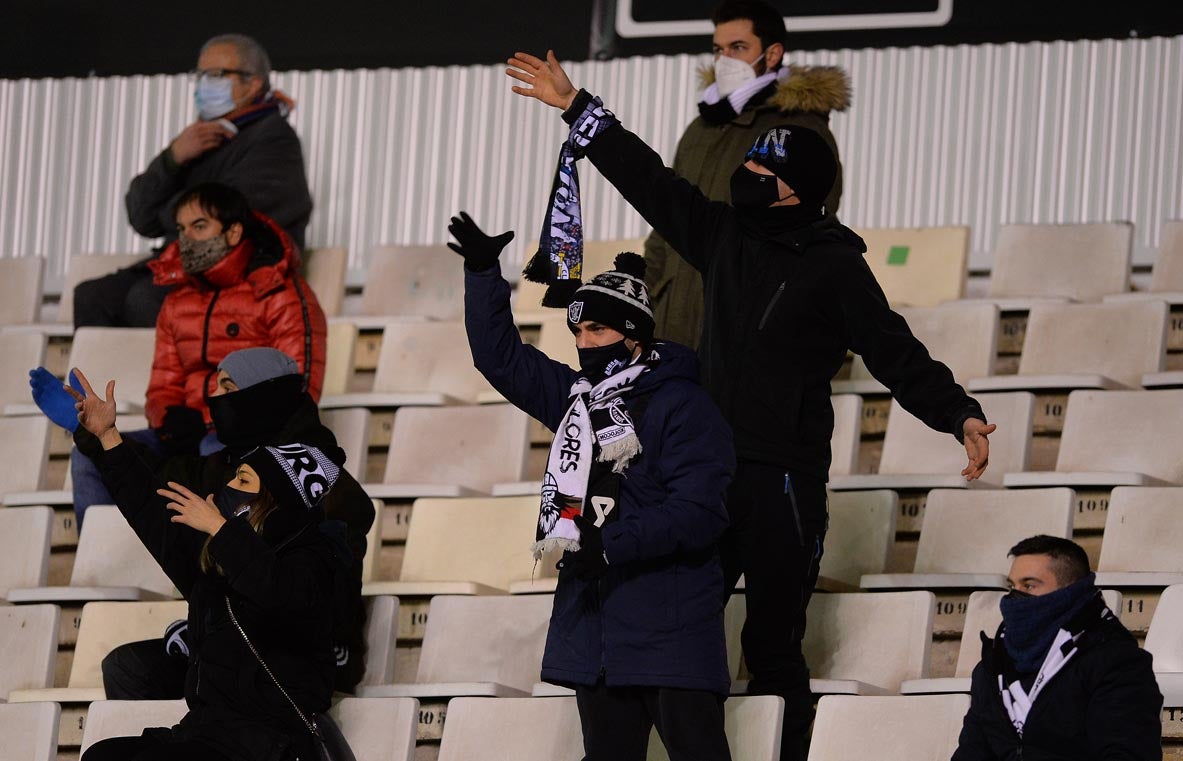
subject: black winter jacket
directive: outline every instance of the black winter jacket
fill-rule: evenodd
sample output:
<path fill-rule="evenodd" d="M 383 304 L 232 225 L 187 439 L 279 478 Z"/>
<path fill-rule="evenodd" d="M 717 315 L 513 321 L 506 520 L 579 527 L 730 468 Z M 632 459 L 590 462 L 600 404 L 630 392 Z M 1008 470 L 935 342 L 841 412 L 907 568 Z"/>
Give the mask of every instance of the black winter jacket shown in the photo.
<path fill-rule="evenodd" d="M 970 417 L 985 419 L 979 404 L 964 392 L 945 365 L 931 358 L 923 344 L 913 336 L 905 320 L 892 310 L 863 257 L 866 246 L 856 234 L 831 218 L 777 236 L 764 235 L 746 216 L 728 204 L 709 200 L 700 190 L 665 167 L 660 156 L 630 131 L 616 124 L 594 136 L 585 153 L 600 172 L 673 248 L 704 275 L 704 327 L 699 351 L 703 367 L 703 382 L 734 429 L 736 455 L 742 460 L 764 462 L 828 479 L 833 421 L 830 383 L 850 350 L 862 355 L 871 373 L 892 391 L 903 407 L 934 429 L 961 437 L 963 422 Z M 591 100 L 583 90 L 563 118 L 572 123 Z"/>
<path fill-rule="evenodd" d="M 162 739 L 200 740 L 236 761 L 274 761 L 312 757 L 308 730 L 253 656 L 230 619 L 226 604 L 227 596 L 240 623 L 281 685 L 305 713 L 327 711 L 332 694 L 335 666 L 332 636 L 341 577 L 350 575 L 349 563 L 316 524 L 316 514 L 282 505 L 267 518 L 260 534 L 242 517 L 229 520 L 209 542 L 210 555 L 225 574 L 201 572 L 198 561 L 207 535 L 171 521 L 165 500 L 154 492 L 162 484 L 132 448 L 124 444 L 102 453 L 97 462 L 122 514 L 189 603 L 189 664 L 184 693 L 190 712 L 172 729 L 148 730 Z"/>
<path fill-rule="evenodd" d="M 163 456 L 131 439 L 125 439 L 125 446 L 132 448 L 160 482 L 176 481 L 202 495 L 219 493 L 235 474 L 238 454 L 226 449 L 207 456 L 188 455 Z M 367 535 L 375 519 L 373 502 L 353 476 L 342 468 L 334 487 L 325 495 L 322 505 L 326 521 L 344 524 L 354 578 L 352 585 L 360 595 L 362 563 L 367 547 Z M 346 458 L 331 431 L 321 423 L 315 402 L 305 393 L 295 411 L 278 432 L 259 443 L 269 445 L 299 443 L 315 446 L 339 466 L 343 466 Z M 348 615 L 348 621 L 338 622 L 335 642 L 349 648 L 349 660 L 338 670 L 335 687 L 338 691 L 352 692 L 364 674 L 365 638 L 365 610 L 359 601 L 357 609 Z M 97 463 L 103 455 L 102 447 L 97 438 L 80 426 L 75 432 L 74 440 L 80 452 Z"/>
<path fill-rule="evenodd" d="M 634 417 L 642 452 L 622 474 L 617 519 L 604 525 L 602 537 L 609 567 L 600 579 L 581 581 L 566 568 L 560 571 L 542 665 L 543 679 L 560 684 L 593 685 L 602 677 L 608 686 L 660 686 L 711 691 L 726 697 L 729 687 L 723 620 L 723 579 L 716 543 L 729 523 L 722 499 L 735 467 L 730 432 L 717 409 L 697 382 L 697 361 L 692 350 L 678 344 L 657 343 L 661 363 L 638 379 L 625 402 Z M 497 269 L 465 273 L 465 321 L 475 366 L 509 401 L 554 431 L 563 419 L 578 372 L 523 343 L 512 321 L 509 287 Z M 523 552 L 532 538 L 523 536 Z M 646 399 L 639 415 L 638 398 Z"/>
<path fill-rule="evenodd" d="M 1152 655 L 1139 648 L 1136 640 L 1116 618 L 1103 619 L 1096 614 L 1077 642 L 1078 651 L 1041 691 L 1030 709 L 1021 738 L 1013 727 L 1002 700 L 998 679 L 1004 660 L 1010 661 L 1000 640 L 982 636 L 982 659 L 972 674 L 971 702 L 952 761 L 1161 761 L 1161 697 L 1152 669 Z M 1097 611 L 1097 605 L 1084 610 Z"/>
<path fill-rule="evenodd" d="M 243 126 L 235 136 L 224 144 L 181 166 L 174 164 L 168 147 L 152 161 L 144 172 L 131 181 L 125 199 L 129 222 L 136 232 L 148 238 L 164 237 L 166 245 L 177 237 L 173 206 L 182 193 L 199 184 L 216 181 L 240 190 L 254 210 L 264 213 L 287 231 L 299 249 L 304 250 L 306 228 L 313 206 L 305 171 L 300 140 L 284 116 L 273 113 Z"/>

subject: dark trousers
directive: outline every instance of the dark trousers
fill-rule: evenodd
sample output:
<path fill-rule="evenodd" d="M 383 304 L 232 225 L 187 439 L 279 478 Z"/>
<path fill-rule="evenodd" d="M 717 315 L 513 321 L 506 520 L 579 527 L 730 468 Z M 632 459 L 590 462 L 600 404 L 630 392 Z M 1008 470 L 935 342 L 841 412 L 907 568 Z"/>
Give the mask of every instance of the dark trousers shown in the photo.
<path fill-rule="evenodd" d="M 184 698 L 184 686 L 188 660 L 182 655 L 167 654 L 163 638 L 125 644 L 114 649 L 102 660 L 101 667 L 106 697 L 112 700 L 160 700 Z"/>
<path fill-rule="evenodd" d="M 164 742 L 148 737 L 139 736 L 135 737 L 120 737 L 103 740 L 91 746 L 82 756 L 80 761 L 230 761 L 232 760 L 206 745 L 194 742 Z"/>
<path fill-rule="evenodd" d="M 576 698 L 583 733 L 585 761 L 645 761 L 651 730 L 655 726 L 671 761 L 731 761 L 725 732 L 723 698 L 707 691 L 654 687 L 606 687 L 602 681 L 596 687 L 576 687 Z"/>
<path fill-rule="evenodd" d="M 805 736 L 813 717 L 813 697 L 809 687 L 809 671 L 801 650 L 806 624 L 806 610 L 817 580 L 827 524 L 827 499 L 825 483 L 819 479 L 792 473 L 773 465 L 740 460 L 726 498 L 731 524 L 720 545 L 726 590 L 729 596 L 741 574 L 745 577 L 747 616 L 742 633 L 743 654 L 751 677 L 748 693 L 778 695 L 785 699 L 781 761 L 803 760 Z"/>
<path fill-rule="evenodd" d="M 105 327 L 154 327 L 165 297 L 173 287 L 154 285 L 152 273 L 145 263 L 138 263 L 105 276 L 79 283 L 74 292 L 74 324 L 76 328 L 88 326 Z"/>

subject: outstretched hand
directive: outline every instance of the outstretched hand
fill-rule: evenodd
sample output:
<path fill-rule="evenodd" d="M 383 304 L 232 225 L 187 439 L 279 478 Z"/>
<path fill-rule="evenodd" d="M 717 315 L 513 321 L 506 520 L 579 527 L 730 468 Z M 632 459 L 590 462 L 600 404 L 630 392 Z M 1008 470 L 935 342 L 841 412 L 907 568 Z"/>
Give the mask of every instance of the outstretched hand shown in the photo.
<path fill-rule="evenodd" d="M 169 500 L 167 508 L 178 513 L 170 518 L 171 522 L 185 525 L 212 536 L 217 533 L 226 522 L 218 507 L 214 504 L 212 494 L 203 499 L 184 486 L 176 482 L 170 481 L 167 488 L 158 489 L 157 494 Z"/>
<path fill-rule="evenodd" d="M 578 92 L 559 63 L 553 51 L 548 49 L 545 61 L 527 53 L 518 51 L 507 62 L 510 67 L 506 73 L 512 78 L 529 86 L 512 86 L 510 90 L 519 95 L 535 98 L 548 105 L 565 110 L 569 108 Z"/>
<path fill-rule="evenodd" d="M 458 216 L 451 217 L 448 229 L 457 242 L 447 242 L 448 247 L 463 257 L 467 268 L 477 272 L 488 270 L 497 264 L 500 253 L 516 234 L 511 230 L 496 236 L 489 236 L 480 229 L 466 212 L 461 211 Z"/>
<path fill-rule="evenodd" d="M 76 368 L 70 371 L 77 376 L 78 383 L 82 386 L 82 393 L 69 386 L 63 387 L 74 399 L 80 425 L 99 439 L 105 449 L 112 449 L 123 440 L 116 428 L 116 403 L 114 398 L 115 380 L 109 380 L 106 386 L 105 399 L 97 394 L 82 371 Z"/>
<path fill-rule="evenodd" d="M 989 457 L 989 446 L 988 435 L 994 433 L 997 427 L 995 424 L 987 424 L 979 418 L 968 418 L 963 425 L 963 439 L 968 458 L 968 465 L 961 473 L 969 482 L 980 478 L 988 465 Z"/>

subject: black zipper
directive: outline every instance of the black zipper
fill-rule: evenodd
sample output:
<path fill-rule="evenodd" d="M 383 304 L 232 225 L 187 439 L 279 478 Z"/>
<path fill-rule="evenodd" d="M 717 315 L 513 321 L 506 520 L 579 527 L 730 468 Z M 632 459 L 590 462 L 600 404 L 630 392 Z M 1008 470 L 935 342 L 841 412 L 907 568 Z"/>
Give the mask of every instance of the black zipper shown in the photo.
<path fill-rule="evenodd" d="M 784 476 L 784 488 L 785 494 L 789 496 L 792 511 L 798 533 L 799 542 L 801 546 L 805 546 L 802 524 L 800 516 L 798 504 L 795 495 L 795 491 L 792 486 L 790 474 L 786 472 Z"/>
<path fill-rule="evenodd" d="M 597 591 L 597 596 L 599 604 L 600 631 L 601 647 L 601 661 L 599 674 L 599 678 L 604 681 L 606 687 L 606 641 L 604 621 L 604 607 L 603 584 L 603 577 L 596 579 Z"/>
<path fill-rule="evenodd" d="M 215 290 L 212 298 L 206 312 L 203 328 L 202 355 L 202 363 L 209 366 L 208 352 L 209 336 L 210 325 L 213 311 L 220 294 L 220 290 Z"/>
<path fill-rule="evenodd" d="M 312 328 L 308 302 L 301 285 L 303 281 L 297 272 L 293 278 L 293 285 L 300 300 L 304 327 L 304 381 L 305 391 L 311 391 L 311 379 L 313 359 L 313 343 Z"/>
<path fill-rule="evenodd" d="M 766 308 L 758 325 L 758 330 L 762 330 L 783 293 L 786 287 L 787 281 L 782 281 Z"/>

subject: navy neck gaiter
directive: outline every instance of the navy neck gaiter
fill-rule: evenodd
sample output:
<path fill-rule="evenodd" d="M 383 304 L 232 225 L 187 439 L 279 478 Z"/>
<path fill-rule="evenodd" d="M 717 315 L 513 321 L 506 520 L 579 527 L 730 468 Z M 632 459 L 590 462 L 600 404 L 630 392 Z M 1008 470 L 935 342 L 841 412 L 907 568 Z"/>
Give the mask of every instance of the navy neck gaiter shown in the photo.
<path fill-rule="evenodd" d="M 1057 634 L 1085 604 L 1096 597 L 1095 574 L 1091 573 L 1077 581 L 1050 594 L 1035 596 L 1021 596 L 1011 593 L 1003 597 L 1000 603 L 1004 626 L 1003 631 L 1003 643 L 1019 674 L 1032 674 L 1039 670 Z"/>

